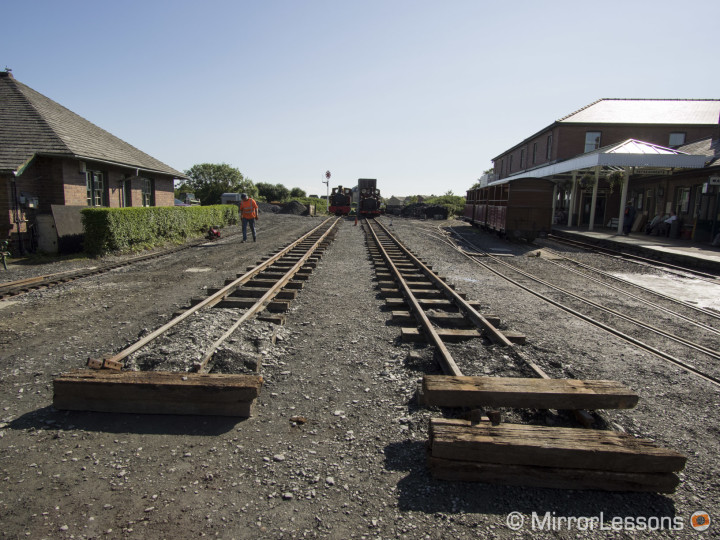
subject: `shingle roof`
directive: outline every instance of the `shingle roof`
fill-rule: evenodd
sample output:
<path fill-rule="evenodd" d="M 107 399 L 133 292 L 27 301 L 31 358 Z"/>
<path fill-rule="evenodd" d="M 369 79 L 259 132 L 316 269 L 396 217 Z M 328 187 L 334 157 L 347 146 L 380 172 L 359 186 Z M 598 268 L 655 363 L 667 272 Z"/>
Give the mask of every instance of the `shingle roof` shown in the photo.
<path fill-rule="evenodd" d="M 709 167 L 720 166 L 720 139 L 714 139 L 709 137 L 678 147 L 678 150 L 690 154 L 707 155 L 710 159 L 708 165 Z"/>
<path fill-rule="evenodd" d="M 0 170 L 16 171 L 37 154 L 48 154 L 69 156 L 90 160 L 95 159 L 185 178 L 183 174 L 111 134 L 50 99 L 16 80 L 7 72 L 0 72 Z"/>
<path fill-rule="evenodd" d="M 614 98 L 599 100 L 558 120 L 561 123 L 587 123 L 660 124 L 709 125 L 718 124 L 720 117 L 720 99 L 621 99 Z"/>

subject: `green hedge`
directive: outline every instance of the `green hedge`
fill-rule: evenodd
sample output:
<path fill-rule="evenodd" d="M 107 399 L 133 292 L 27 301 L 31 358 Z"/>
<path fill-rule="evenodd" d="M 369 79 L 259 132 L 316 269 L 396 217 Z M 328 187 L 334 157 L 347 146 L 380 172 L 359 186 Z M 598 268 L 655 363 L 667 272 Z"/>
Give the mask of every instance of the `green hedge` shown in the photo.
<path fill-rule="evenodd" d="M 171 241 L 177 242 L 204 233 L 211 225 L 222 226 L 236 224 L 239 219 L 238 207 L 234 205 L 215 205 L 211 206 L 167 207 L 101 208 L 88 208 L 82 210 L 82 219 L 84 230 L 84 251 L 92 255 L 98 255 L 115 251 L 123 252 L 149 248 Z"/>

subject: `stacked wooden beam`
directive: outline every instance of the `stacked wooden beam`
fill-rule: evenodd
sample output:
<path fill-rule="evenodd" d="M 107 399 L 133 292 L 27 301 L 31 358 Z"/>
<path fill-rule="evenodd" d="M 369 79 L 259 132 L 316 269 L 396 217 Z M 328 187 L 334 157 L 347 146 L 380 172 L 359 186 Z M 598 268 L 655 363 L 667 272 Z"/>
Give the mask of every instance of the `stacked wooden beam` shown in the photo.
<path fill-rule="evenodd" d="M 61 410 L 71 410 L 150 414 L 182 414 L 248 417 L 252 415 L 253 405 L 260 392 L 263 380 L 259 375 L 204 374 L 188 373 L 117 371 L 115 370 L 75 370 L 61 375 L 54 380 L 54 407 Z"/>
<path fill-rule="evenodd" d="M 669 493 L 674 491 L 680 481 L 675 473 L 685 468 L 686 457 L 674 451 L 658 447 L 650 441 L 611 431 L 507 424 L 493 425 L 489 422 L 472 423 L 465 420 L 431 419 L 428 463 L 433 476 L 440 479 L 567 489 L 590 489 L 612 491 L 643 491 Z"/>
<path fill-rule="evenodd" d="M 430 424 L 429 465 L 433 476 L 444 479 L 554 488 L 630 491 L 673 492 L 679 481 L 676 473 L 685 467 L 686 457 L 674 451 L 658 447 L 650 441 L 611 431 L 510 424 L 494 425 L 488 421 L 433 419 Z M 424 376 L 421 400 L 426 404 L 445 407 L 464 407 L 473 409 L 503 407 L 539 409 L 626 409 L 635 407 L 639 395 L 615 381 L 596 380 L 590 381 L 574 380 L 449 376 Z"/>

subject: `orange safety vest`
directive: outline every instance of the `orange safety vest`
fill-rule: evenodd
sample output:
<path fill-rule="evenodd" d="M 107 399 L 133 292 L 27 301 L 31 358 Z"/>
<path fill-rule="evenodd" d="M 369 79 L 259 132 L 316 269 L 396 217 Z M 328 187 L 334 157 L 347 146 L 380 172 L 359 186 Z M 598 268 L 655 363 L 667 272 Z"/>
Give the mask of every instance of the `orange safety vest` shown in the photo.
<path fill-rule="evenodd" d="M 239 208 L 241 213 L 241 217 L 245 219 L 256 219 L 257 215 L 258 204 L 251 198 L 249 198 L 244 201 L 241 201 Z"/>

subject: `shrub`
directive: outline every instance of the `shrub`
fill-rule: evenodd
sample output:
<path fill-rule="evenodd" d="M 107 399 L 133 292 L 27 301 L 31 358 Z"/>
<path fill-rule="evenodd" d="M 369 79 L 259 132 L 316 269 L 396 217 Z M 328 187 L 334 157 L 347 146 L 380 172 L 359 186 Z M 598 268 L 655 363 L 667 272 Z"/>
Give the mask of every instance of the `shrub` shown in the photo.
<path fill-rule="evenodd" d="M 286 203 L 292 201 L 296 201 L 304 205 L 304 206 L 315 205 L 316 213 L 318 215 L 327 213 L 327 202 L 325 198 L 297 197 L 292 197 L 284 202 Z"/>
<path fill-rule="evenodd" d="M 102 208 L 88 208 L 82 210 L 82 219 L 84 230 L 84 250 L 91 255 L 98 255 L 115 251 L 124 252 L 148 248 L 172 241 L 178 242 L 203 233 L 212 225 L 223 226 L 237 223 L 239 217 L 237 205 L 214 205 L 208 206 L 172 207 Z"/>

